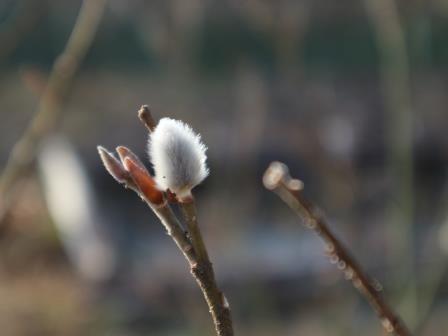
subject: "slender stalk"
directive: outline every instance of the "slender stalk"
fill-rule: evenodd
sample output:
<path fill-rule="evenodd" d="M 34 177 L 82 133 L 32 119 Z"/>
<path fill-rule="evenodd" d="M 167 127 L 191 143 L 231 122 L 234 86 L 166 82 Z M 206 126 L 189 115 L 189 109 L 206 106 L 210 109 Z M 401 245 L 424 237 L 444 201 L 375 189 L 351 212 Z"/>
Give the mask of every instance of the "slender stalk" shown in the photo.
<path fill-rule="evenodd" d="M 212 264 L 208 258 L 208 254 L 204 246 L 200 256 L 196 253 L 197 249 L 195 249 L 196 245 L 185 235 L 177 218 L 169 206 L 166 202 L 160 207 L 156 207 L 145 199 L 146 202 L 159 218 L 165 227 L 167 231 L 186 258 L 190 267 L 191 273 L 200 287 L 210 311 L 214 324 L 217 335 L 222 336 L 233 336 L 233 326 L 229 304 L 223 293 L 219 289 L 216 281 Z M 199 230 L 196 230 L 196 238 L 199 236 L 202 242 L 202 236 Z M 189 229 L 191 228 L 191 220 L 197 216 L 193 214 L 188 222 L 190 222 Z M 187 214 L 192 214 L 189 209 Z M 194 204 L 193 206 L 188 209 L 194 208 Z"/>
<path fill-rule="evenodd" d="M 107 0 L 85 0 L 81 8 L 76 22 L 65 49 L 56 60 L 34 117 L 24 133 L 14 146 L 9 156 L 8 160 L 0 178 L 0 221 L 14 198 L 16 183 L 30 167 L 40 142 L 54 127 L 59 119 L 61 109 L 68 93 L 74 77 L 92 42 L 98 28 Z"/>
<path fill-rule="evenodd" d="M 403 270 L 402 274 L 397 274 L 395 281 L 403 290 L 403 312 L 412 325 L 417 319 L 419 303 L 417 283 L 418 274 L 413 256 L 415 252 L 414 226 L 415 188 L 414 184 L 413 151 L 414 116 L 412 104 L 411 75 L 409 57 L 407 47 L 406 32 L 403 26 L 396 0 L 364 0 L 367 15 L 374 31 L 379 53 L 380 79 L 381 79 L 386 112 L 385 125 L 388 148 L 387 157 L 390 172 L 395 182 L 393 189 L 393 197 L 399 200 L 400 206 L 398 210 L 394 205 L 389 208 L 390 216 L 389 221 L 395 225 L 389 225 L 389 235 L 393 240 L 394 248 L 391 256 L 394 262 L 400 262 Z M 404 280 L 407 286 L 401 286 Z"/>
<path fill-rule="evenodd" d="M 187 260 L 190 266 L 197 264 L 196 257 L 193 246 L 192 246 L 191 242 L 185 233 L 179 221 L 170 207 L 166 201 L 160 206 L 154 206 L 150 201 L 145 198 L 145 201 L 157 216 L 162 223 L 166 229 L 167 233 L 175 242 L 179 249 L 183 254 Z"/>
<path fill-rule="evenodd" d="M 446 258 L 448 254 L 448 239 L 448 213 L 446 209 L 448 209 L 448 183 L 444 189 L 442 199 L 446 201 L 441 203 L 442 213 L 436 217 L 435 223 L 441 223 L 438 235 L 439 243 L 442 253 L 437 259 L 433 256 L 434 262 L 429 272 L 425 272 L 424 284 L 419 302 L 419 315 L 416 322 L 414 324 L 416 334 L 424 328 L 428 322 L 430 313 L 433 310 L 441 290 L 443 290 L 444 281 L 448 274 L 448 266 L 446 262 Z M 433 245 L 433 241 L 432 239 L 427 242 Z"/>
<path fill-rule="evenodd" d="M 218 335 L 233 335 L 231 314 L 229 305 L 223 294 L 219 289 L 215 278 L 214 271 L 197 221 L 197 214 L 195 202 L 193 196 L 189 196 L 186 200 L 181 200 L 179 204 L 181 208 L 186 221 L 191 240 L 199 263 L 191 270 L 197 280 L 202 279 L 199 283 L 211 312 L 216 328 Z M 207 286 L 203 286 L 200 284 L 207 284 Z"/>
<path fill-rule="evenodd" d="M 189 242 L 196 258 L 193 262 L 189 260 L 191 271 L 199 286 L 203 294 L 210 311 L 215 327 L 216 333 L 220 336 L 230 336 L 234 335 L 230 307 L 227 300 L 224 295 L 219 289 L 216 280 L 213 267 L 210 261 L 206 247 L 198 225 L 195 201 L 192 195 L 182 200 L 178 200 L 175 195 L 168 190 L 166 194 L 178 203 L 183 213 L 187 225 L 189 237 Z M 150 133 L 154 131 L 157 123 L 153 117 L 150 110 L 147 105 L 143 105 L 138 112 L 138 117 Z M 159 216 L 163 223 L 164 218 Z M 157 213 L 158 209 L 152 209 Z"/>
<path fill-rule="evenodd" d="M 197 212 L 194 198 L 191 195 L 187 200 L 183 200 L 179 203 L 185 219 L 186 221 L 191 240 L 195 250 L 196 254 L 201 262 L 210 262 L 206 247 L 201 233 L 198 225 L 197 218 Z"/>
<path fill-rule="evenodd" d="M 215 327 L 215 330 L 218 336 L 233 336 L 234 334 L 230 306 L 224 294 L 218 289 L 215 278 L 212 264 L 209 262 L 202 262 L 191 266 L 191 271 L 202 291 L 212 316 Z"/>
<path fill-rule="evenodd" d="M 36 28 L 36 27 L 46 10 L 47 5 L 46 1 L 26 0 L 28 1 L 16 1 L 16 7 L 13 14 L 3 22 L 0 31 L 0 44 L 2 47 L 0 51 L 0 63 L 7 59 L 17 48 L 29 32 Z"/>
<path fill-rule="evenodd" d="M 378 316 L 386 333 L 394 333 L 399 336 L 411 336 L 410 332 L 398 316 L 387 303 L 381 294 L 381 286 L 378 282 L 371 279 L 348 250 L 331 231 L 323 216 L 317 208 L 309 201 L 305 198 L 301 192 L 303 188 L 303 183 L 296 179 L 292 179 L 289 174 L 287 166 L 278 162 L 273 162 L 266 172 L 263 181 L 266 188 L 274 192 L 300 217 L 304 220 L 306 226 L 317 234 L 325 243 L 330 259 L 338 264 L 338 267 L 343 271 L 346 278 L 351 281 L 353 285 L 364 297 Z"/>

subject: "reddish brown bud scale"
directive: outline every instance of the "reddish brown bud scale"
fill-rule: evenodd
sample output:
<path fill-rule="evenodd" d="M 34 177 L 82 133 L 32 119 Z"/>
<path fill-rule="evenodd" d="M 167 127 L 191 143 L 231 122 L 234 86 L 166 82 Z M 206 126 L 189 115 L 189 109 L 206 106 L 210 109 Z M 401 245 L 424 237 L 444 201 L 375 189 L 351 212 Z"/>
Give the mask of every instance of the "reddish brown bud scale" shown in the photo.
<path fill-rule="evenodd" d="M 145 166 L 137 155 L 128 148 L 124 146 L 118 146 L 116 149 L 117 152 L 123 165 L 126 158 L 130 158 L 134 163 L 138 165 L 139 168 L 143 170 L 149 174 Z"/>
<path fill-rule="evenodd" d="M 147 172 L 141 168 L 140 168 L 138 164 L 129 157 L 126 157 L 123 162 L 126 169 L 130 174 L 135 183 L 138 187 L 140 191 L 146 199 L 150 202 L 155 205 L 163 205 L 164 201 L 163 193 L 158 189 L 154 180 L 151 175 Z"/>

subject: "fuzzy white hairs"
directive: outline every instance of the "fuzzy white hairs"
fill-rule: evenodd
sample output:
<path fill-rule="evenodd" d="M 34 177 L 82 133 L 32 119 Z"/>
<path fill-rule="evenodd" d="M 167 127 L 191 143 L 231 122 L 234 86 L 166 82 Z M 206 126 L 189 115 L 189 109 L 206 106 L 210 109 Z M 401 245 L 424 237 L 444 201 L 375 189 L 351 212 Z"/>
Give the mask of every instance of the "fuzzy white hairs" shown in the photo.
<path fill-rule="evenodd" d="M 191 194 L 191 189 L 198 185 L 208 176 L 209 172 L 206 163 L 207 157 L 205 153 L 208 148 L 202 143 L 200 135 L 195 133 L 190 126 L 181 121 L 168 118 L 162 118 L 154 130 L 150 135 L 148 143 L 148 150 L 155 173 L 155 179 L 158 187 L 165 191 L 168 189 L 177 195 L 179 199 L 187 197 Z"/>

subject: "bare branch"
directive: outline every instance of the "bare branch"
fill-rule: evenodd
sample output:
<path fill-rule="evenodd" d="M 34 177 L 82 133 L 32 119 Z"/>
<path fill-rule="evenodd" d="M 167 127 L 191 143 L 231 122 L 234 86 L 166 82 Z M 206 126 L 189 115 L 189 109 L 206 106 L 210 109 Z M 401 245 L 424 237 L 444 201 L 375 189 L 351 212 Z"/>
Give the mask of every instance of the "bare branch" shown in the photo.
<path fill-rule="evenodd" d="M 16 183 L 30 167 L 35 155 L 40 141 L 52 130 L 59 119 L 62 106 L 66 98 L 75 75 L 90 46 L 95 35 L 105 8 L 106 0 L 85 0 L 83 4 L 72 32 L 65 49 L 55 62 L 37 110 L 27 129 L 15 145 L 12 150 L 0 179 L 0 220 L 9 207 L 16 191 L 15 187 Z"/>
<path fill-rule="evenodd" d="M 212 265 L 210 261 L 197 224 L 197 217 L 193 197 L 189 203 L 182 204 L 189 230 L 188 237 L 181 224 L 169 205 L 162 192 L 158 190 L 153 178 L 144 167 L 139 158 L 130 150 L 123 146 L 119 146 L 117 150 L 123 163 L 121 163 L 111 154 L 100 146 L 99 151 L 100 155 L 107 170 L 119 182 L 129 186 L 127 172 L 136 188 L 132 188 L 147 204 L 157 216 L 165 228 L 168 234 L 173 240 L 188 262 L 192 274 L 202 291 L 212 317 L 217 335 L 222 336 L 233 336 L 233 329 L 230 308 L 227 300 L 217 285 Z"/>
<path fill-rule="evenodd" d="M 273 162 L 264 174 L 263 181 L 266 188 L 276 193 L 297 215 L 303 219 L 305 225 L 316 233 L 324 242 L 328 251 L 329 257 L 337 262 L 339 267 L 344 273 L 345 277 L 351 281 L 353 285 L 364 297 L 372 307 L 378 316 L 384 329 L 388 333 L 394 333 L 399 336 L 411 336 L 410 332 L 398 316 L 392 309 L 381 295 L 381 287 L 378 282 L 371 279 L 347 249 L 332 232 L 319 210 L 309 201 L 305 198 L 301 192 L 303 188 L 301 181 L 291 178 L 287 166 L 279 162 Z"/>
<path fill-rule="evenodd" d="M 192 195 L 187 200 L 183 199 L 179 203 L 186 221 L 191 240 L 198 258 L 202 262 L 210 262 L 208 254 L 198 225 L 197 218 L 197 214 L 195 201 Z"/>
<path fill-rule="evenodd" d="M 394 262 L 400 262 L 401 273 L 395 274 L 394 282 L 402 289 L 400 294 L 402 298 L 403 313 L 413 328 L 418 322 L 421 295 L 418 291 L 417 280 L 418 276 L 415 261 L 411 258 L 402 258 L 414 254 L 415 238 L 415 222 L 416 194 L 413 146 L 417 122 L 413 105 L 413 95 L 409 45 L 404 22 L 400 17 L 399 0 L 364 0 L 367 17 L 372 27 L 378 50 L 379 64 L 379 72 L 384 99 L 385 115 L 385 138 L 388 169 L 391 177 L 394 182 L 392 199 L 397 199 L 401 203 L 398 210 L 394 203 L 388 211 L 389 215 L 388 221 L 395 225 L 387 225 L 388 236 L 392 237 L 394 244 L 389 256 Z M 405 280 L 407 286 L 401 286 Z"/>
<path fill-rule="evenodd" d="M 186 221 L 190 236 L 198 261 L 197 266 L 191 269 L 193 274 L 198 280 L 198 282 L 203 292 L 213 318 L 218 335 L 233 335 L 233 331 L 230 307 L 227 300 L 219 289 L 216 281 L 213 268 L 209 258 L 208 254 L 197 220 L 197 212 L 194 198 L 191 195 L 188 199 L 184 199 L 179 203 Z"/>

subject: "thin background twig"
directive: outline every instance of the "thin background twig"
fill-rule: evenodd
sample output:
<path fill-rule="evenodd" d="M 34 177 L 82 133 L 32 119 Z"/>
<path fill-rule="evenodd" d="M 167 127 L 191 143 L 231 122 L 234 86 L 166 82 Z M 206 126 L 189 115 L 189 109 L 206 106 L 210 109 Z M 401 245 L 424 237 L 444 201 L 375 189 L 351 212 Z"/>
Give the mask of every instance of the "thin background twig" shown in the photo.
<path fill-rule="evenodd" d="M 405 32 L 400 17 L 396 0 L 365 0 L 366 11 L 376 38 L 379 54 L 380 73 L 385 104 L 386 112 L 385 116 L 388 151 L 388 162 L 393 182 L 393 198 L 399 202 L 399 209 L 395 206 L 389 208 L 390 214 L 389 236 L 392 237 L 394 248 L 391 255 L 394 263 L 398 263 L 403 267 L 401 274 L 397 274 L 397 286 L 402 287 L 402 281 L 407 281 L 403 293 L 403 311 L 408 321 L 414 324 L 418 316 L 417 273 L 415 268 L 414 239 L 414 192 L 413 145 L 414 118 L 412 109 L 410 67 Z"/>
<path fill-rule="evenodd" d="M 18 47 L 26 35 L 30 33 L 34 29 L 35 29 L 47 9 L 47 4 L 45 0 L 43 1 L 28 0 L 23 3 L 21 1 L 17 1 L 16 7 L 10 18 L 0 25 L 0 63 L 4 62 Z"/>
<path fill-rule="evenodd" d="M 54 128 L 60 118 L 63 105 L 68 95 L 74 77 L 90 47 L 95 36 L 106 5 L 107 0 L 84 0 L 77 19 L 64 51 L 60 55 L 55 62 L 35 115 L 29 124 L 26 130 L 14 146 L 9 156 L 5 167 L 0 178 L 0 224 L 11 203 L 17 190 L 16 183 L 31 166 L 39 144 Z"/>
<path fill-rule="evenodd" d="M 333 233 L 330 229 L 323 216 L 317 208 L 302 195 L 303 183 L 296 179 L 292 179 L 289 174 L 288 168 L 284 164 L 277 162 L 273 162 L 265 173 L 263 180 L 265 187 L 274 192 L 300 217 L 304 220 L 304 224 L 310 229 L 314 231 L 325 243 L 328 255 L 331 261 L 334 261 L 343 272 L 345 277 L 352 282 L 353 286 L 361 293 L 375 311 L 379 318 L 386 333 L 394 333 L 399 336 L 410 336 L 411 334 L 405 325 L 384 299 L 381 294 L 382 287 L 378 282 L 371 279 L 347 249 Z"/>

